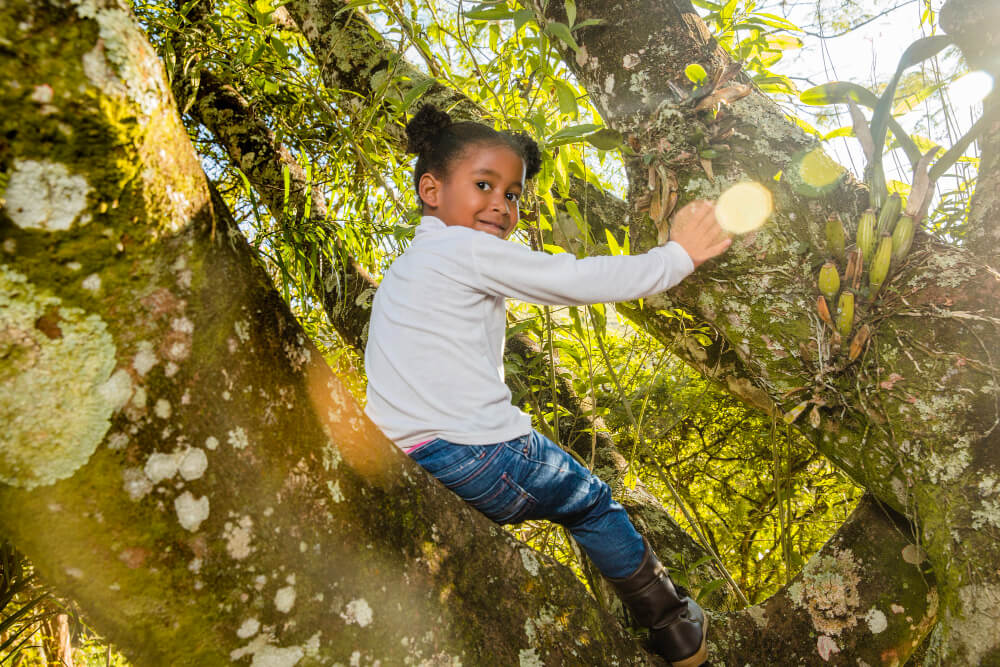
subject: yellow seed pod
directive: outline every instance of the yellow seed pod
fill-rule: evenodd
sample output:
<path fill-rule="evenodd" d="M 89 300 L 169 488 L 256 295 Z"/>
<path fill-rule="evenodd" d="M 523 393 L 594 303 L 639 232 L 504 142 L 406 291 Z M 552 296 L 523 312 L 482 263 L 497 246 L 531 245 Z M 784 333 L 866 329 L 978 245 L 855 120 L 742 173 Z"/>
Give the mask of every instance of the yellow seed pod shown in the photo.
<path fill-rule="evenodd" d="M 859 220 L 856 238 L 857 247 L 861 250 L 865 266 L 869 264 L 875 247 L 875 229 L 876 223 L 875 214 L 873 209 L 867 209 Z"/>
<path fill-rule="evenodd" d="M 848 338 L 853 327 L 854 317 L 854 293 L 846 291 L 841 294 L 838 302 L 837 325 L 837 331 L 844 339 Z"/>
<path fill-rule="evenodd" d="M 892 241 L 890 235 L 886 234 L 881 237 L 878 248 L 876 252 L 870 268 L 869 278 L 871 287 L 877 289 L 882 285 L 886 278 L 889 270 L 892 252 Z"/>
<path fill-rule="evenodd" d="M 909 215 L 903 215 L 899 219 L 892 234 L 892 261 L 897 264 L 901 263 L 905 258 L 908 253 L 913 241 L 914 233 L 914 221 Z"/>
<path fill-rule="evenodd" d="M 833 261 L 827 261 L 820 270 L 818 280 L 818 286 L 822 294 L 832 301 L 835 298 L 840 288 L 840 277 L 836 267 Z"/>
<path fill-rule="evenodd" d="M 836 259 L 841 262 L 845 262 L 845 239 L 846 237 L 842 221 L 835 213 L 827 219 L 825 230 L 828 252 Z"/>

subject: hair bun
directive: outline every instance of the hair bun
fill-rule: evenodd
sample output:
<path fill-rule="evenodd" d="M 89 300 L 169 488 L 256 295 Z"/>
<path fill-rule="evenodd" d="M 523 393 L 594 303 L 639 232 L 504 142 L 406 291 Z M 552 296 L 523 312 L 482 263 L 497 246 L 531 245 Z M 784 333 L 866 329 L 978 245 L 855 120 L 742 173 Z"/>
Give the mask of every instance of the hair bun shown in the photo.
<path fill-rule="evenodd" d="M 452 124 L 451 117 L 445 112 L 431 105 L 423 105 L 408 123 L 405 128 L 408 139 L 407 153 L 423 154 L 429 151 L 434 145 L 434 140 L 444 130 Z"/>

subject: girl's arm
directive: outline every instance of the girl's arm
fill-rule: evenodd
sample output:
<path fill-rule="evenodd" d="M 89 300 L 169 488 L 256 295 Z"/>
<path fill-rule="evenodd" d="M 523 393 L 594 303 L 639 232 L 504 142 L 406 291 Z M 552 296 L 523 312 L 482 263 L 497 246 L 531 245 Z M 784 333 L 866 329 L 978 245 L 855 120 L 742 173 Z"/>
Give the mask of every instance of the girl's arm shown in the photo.
<path fill-rule="evenodd" d="M 677 284 L 699 264 L 723 252 L 731 244 L 715 221 L 710 202 L 695 202 L 683 208 L 675 217 L 672 241 L 641 255 L 625 256 L 597 256 L 580 259 L 568 254 L 549 255 L 484 235 L 473 247 L 473 265 L 478 273 L 479 287 L 489 294 L 548 305 L 577 305 L 634 300 L 664 291 Z"/>

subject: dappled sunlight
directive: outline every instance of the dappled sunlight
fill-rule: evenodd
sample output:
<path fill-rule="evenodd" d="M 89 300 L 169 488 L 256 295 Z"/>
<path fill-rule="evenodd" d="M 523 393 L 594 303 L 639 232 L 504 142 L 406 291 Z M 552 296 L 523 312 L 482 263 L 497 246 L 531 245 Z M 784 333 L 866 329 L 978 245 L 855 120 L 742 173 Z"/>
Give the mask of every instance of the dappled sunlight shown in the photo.
<path fill-rule="evenodd" d="M 386 473 L 398 462 L 397 449 L 364 414 L 360 406 L 345 386 L 336 378 L 320 355 L 313 355 L 307 369 L 309 395 L 318 418 L 346 464 L 369 481 L 375 483 L 386 478 Z"/>
<path fill-rule="evenodd" d="M 744 234 L 757 229 L 764 224 L 774 211 L 772 195 L 768 189 L 756 182 L 748 181 L 735 184 L 722 193 L 716 204 L 715 211 L 720 226 L 727 232 L 731 234 Z"/>
<path fill-rule="evenodd" d="M 794 170 L 794 180 L 805 194 L 820 196 L 827 193 L 837 186 L 846 177 L 847 171 L 819 147 L 795 156 L 789 170 Z"/>
<path fill-rule="evenodd" d="M 982 101 L 994 90 L 994 79 L 988 72 L 977 70 L 968 73 L 957 79 L 949 86 L 948 91 L 953 104 L 958 107 L 972 106 Z"/>

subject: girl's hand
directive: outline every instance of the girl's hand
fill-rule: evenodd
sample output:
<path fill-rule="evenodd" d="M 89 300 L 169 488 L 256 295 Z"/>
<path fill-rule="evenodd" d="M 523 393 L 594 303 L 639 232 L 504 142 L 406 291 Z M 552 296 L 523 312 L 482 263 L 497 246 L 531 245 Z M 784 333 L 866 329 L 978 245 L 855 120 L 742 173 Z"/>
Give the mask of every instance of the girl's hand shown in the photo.
<path fill-rule="evenodd" d="M 731 244 L 732 240 L 719 225 L 715 216 L 713 203 L 706 200 L 694 200 L 680 209 L 674 217 L 670 230 L 670 240 L 679 243 L 692 259 L 695 267 L 710 259 L 723 253 Z"/>

